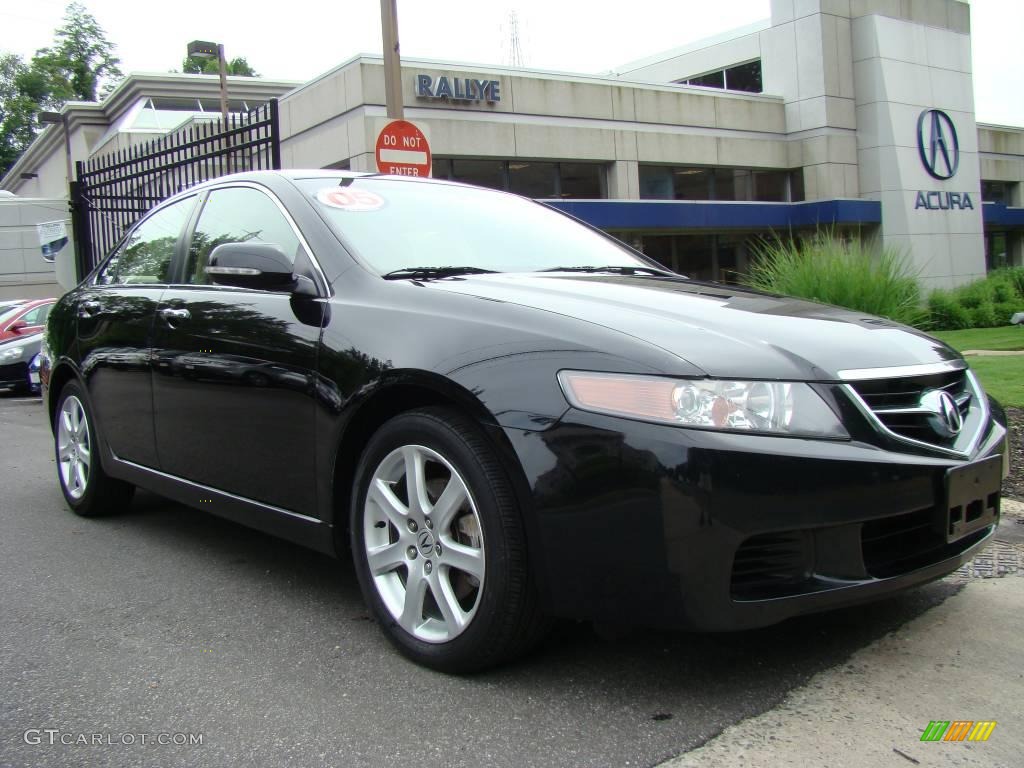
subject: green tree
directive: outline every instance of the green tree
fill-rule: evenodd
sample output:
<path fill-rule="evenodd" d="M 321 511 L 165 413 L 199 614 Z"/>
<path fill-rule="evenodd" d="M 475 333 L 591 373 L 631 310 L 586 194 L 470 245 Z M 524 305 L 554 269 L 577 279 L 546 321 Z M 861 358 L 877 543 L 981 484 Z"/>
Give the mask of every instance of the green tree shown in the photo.
<path fill-rule="evenodd" d="M 183 61 L 182 72 L 196 74 L 219 74 L 219 64 L 216 58 L 207 59 L 196 57 L 186 57 Z M 237 57 L 226 62 L 227 75 L 239 76 L 258 77 L 258 73 L 254 70 L 244 57 Z"/>
<path fill-rule="evenodd" d="M 73 100 L 96 101 L 108 94 L 124 77 L 118 65 L 121 61 L 114 54 L 114 45 L 107 39 L 101 26 L 82 4 L 73 2 L 66 7 L 63 25 L 55 31 L 54 46 L 38 50 L 32 65 L 49 74 L 53 97 L 62 101 Z"/>
<path fill-rule="evenodd" d="M 63 23 L 55 32 L 53 46 L 39 50 L 28 64 L 15 54 L 0 53 L 0 175 L 5 173 L 34 139 L 38 130 L 37 113 L 43 110 L 57 110 L 68 100 L 94 101 L 108 94 L 122 77 L 113 46 L 94 17 L 80 3 L 74 2 L 66 7 Z"/>

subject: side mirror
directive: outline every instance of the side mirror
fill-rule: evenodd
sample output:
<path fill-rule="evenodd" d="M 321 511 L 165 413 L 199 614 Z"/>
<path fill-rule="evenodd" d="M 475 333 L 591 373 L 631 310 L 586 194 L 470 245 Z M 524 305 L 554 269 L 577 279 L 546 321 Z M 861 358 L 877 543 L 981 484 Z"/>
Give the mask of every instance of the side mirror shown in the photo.
<path fill-rule="evenodd" d="M 27 328 L 29 327 L 27 323 L 23 321 L 19 321 L 9 326 L 8 330 L 14 334 L 19 334 Z"/>
<path fill-rule="evenodd" d="M 277 245 L 264 243 L 234 242 L 217 245 L 212 251 L 206 271 L 215 284 L 263 290 L 284 291 L 295 293 L 315 293 L 315 289 L 308 278 L 295 275 L 292 263 Z"/>

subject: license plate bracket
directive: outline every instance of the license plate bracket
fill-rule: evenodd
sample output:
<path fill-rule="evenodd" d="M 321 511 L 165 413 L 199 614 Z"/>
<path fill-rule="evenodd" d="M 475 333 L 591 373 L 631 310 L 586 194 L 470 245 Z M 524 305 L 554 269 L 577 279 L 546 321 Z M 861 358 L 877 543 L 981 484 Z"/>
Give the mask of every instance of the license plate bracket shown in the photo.
<path fill-rule="evenodd" d="M 947 470 L 945 479 L 946 501 L 946 542 L 954 542 L 996 522 L 999 518 L 1003 460 L 1001 454 Z"/>

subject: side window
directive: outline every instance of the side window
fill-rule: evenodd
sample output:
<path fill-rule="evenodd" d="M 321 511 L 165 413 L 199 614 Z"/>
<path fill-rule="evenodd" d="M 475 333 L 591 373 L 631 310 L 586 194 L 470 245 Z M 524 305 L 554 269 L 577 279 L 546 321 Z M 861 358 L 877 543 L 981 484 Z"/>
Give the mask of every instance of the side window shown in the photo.
<path fill-rule="evenodd" d="M 191 212 L 195 200 L 193 196 L 164 208 L 148 217 L 134 229 L 101 273 L 99 279 L 100 284 L 155 284 L 168 283 L 171 264 L 177 240 Z"/>
<path fill-rule="evenodd" d="M 186 282 L 193 284 L 208 284 L 212 282 L 206 272 L 211 252 L 219 244 L 235 242 L 255 242 L 277 245 L 293 263 L 300 250 L 300 242 L 289 222 L 273 200 L 266 194 L 256 189 L 245 187 L 231 187 L 212 191 L 200 215 L 190 246 Z"/>
<path fill-rule="evenodd" d="M 46 304 L 35 308 L 24 315 L 22 319 L 28 326 L 44 325 L 52 306 L 51 304 Z"/>

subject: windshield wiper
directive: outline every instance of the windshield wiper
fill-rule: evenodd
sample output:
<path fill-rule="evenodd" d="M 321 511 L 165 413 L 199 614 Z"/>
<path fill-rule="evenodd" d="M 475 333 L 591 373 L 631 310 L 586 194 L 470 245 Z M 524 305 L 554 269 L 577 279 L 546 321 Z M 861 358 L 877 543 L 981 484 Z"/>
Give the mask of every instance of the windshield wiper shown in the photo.
<path fill-rule="evenodd" d="M 537 271 L 542 272 L 571 272 L 594 273 L 610 273 L 628 275 L 633 275 L 639 272 L 660 276 L 673 274 L 665 270 L 660 270 L 652 267 L 640 266 L 625 266 L 610 265 L 606 266 L 566 266 L 549 268 Z"/>
<path fill-rule="evenodd" d="M 451 277 L 460 275 L 494 273 L 493 270 L 470 266 L 412 266 L 394 270 L 383 275 L 384 279 L 392 280 L 405 279 L 423 279 Z"/>

